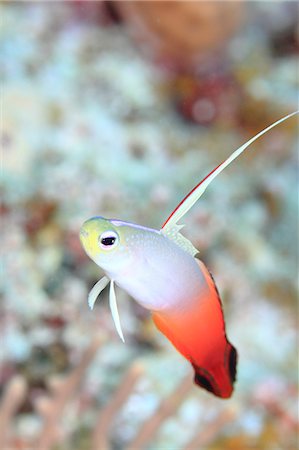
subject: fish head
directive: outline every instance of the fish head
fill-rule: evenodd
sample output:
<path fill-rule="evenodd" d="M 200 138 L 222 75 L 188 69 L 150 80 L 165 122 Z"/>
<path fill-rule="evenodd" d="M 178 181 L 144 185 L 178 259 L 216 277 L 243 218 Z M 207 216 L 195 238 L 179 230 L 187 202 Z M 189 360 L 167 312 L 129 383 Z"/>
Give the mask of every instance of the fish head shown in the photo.
<path fill-rule="evenodd" d="M 80 237 L 81 243 L 85 251 L 90 258 L 107 273 L 110 275 L 126 268 L 132 259 L 132 252 L 128 243 L 128 239 L 130 232 L 130 227 L 122 227 L 115 225 L 111 219 L 106 219 L 99 216 L 95 216 L 83 223 L 80 232 Z"/>

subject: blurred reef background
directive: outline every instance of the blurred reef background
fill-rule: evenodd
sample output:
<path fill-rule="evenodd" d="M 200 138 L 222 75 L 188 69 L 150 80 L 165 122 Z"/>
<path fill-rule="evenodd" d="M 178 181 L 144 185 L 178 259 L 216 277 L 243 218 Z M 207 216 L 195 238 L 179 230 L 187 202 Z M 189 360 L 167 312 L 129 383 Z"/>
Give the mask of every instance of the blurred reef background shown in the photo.
<path fill-rule="evenodd" d="M 1 325 L 0 375 L 1 385 L 0 420 L 0 448 L 4 450 L 55 449 L 117 449 L 186 450 L 295 449 L 298 443 L 297 258 L 298 122 L 294 117 L 276 128 L 251 147 L 215 181 L 185 219 L 185 233 L 200 250 L 200 256 L 214 274 L 223 301 L 228 335 L 239 351 L 238 375 L 233 397 L 225 402 L 192 385 L 191 368 L 155 328 L 148 313 L 118 289 L 119 306 L 126 344 L 121 342 L 114 328 L 105 292 L 92 313 L 87 306 L 88 292 L 101 275 L 100 269 L 85 256 L 77 234 L 83 221 L 96 214 L 158 228 L 188 191 L 236 148 L 264 127 L 298 108 L 298 59 L 299 41 L 297 2 L 94 2 L 64 2 L 6 2 L 1 4 L 2 105 L 1 146 Z"/>

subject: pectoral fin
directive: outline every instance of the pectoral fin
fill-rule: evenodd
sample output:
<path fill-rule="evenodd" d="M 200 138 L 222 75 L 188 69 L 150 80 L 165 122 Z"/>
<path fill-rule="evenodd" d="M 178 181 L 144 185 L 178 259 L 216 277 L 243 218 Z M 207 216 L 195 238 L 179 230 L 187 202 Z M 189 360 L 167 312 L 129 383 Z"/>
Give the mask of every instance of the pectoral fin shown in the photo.
<path fill-rule="evenodd" d="M 117 331 L 122 341 L 125 342 L 125 341 L 122 330 L 118 311 L 114 286 L 114 282 L 115 281 L 111 280 L 110 287 L 109 298 L 110 308 L 113 320 Z"/>
<path fill-rule="evenodd" d="M 88 304 L 91 310 L 92 310 L 97 299 L 100 294 L 108 284 L 110 280 L 109 279 L 109 278 L 105 276 L 99 280 L 93 287 L 90 292 L 88 296 Z"/>
<path fill-rule="evenodd" d="M 199 266 L 206 279 L 208 288 L 198 299 L 194 307 L 187 310 L 169 312 L 157 312 L 153 313 L 153 318 L 155 323 L 158 328 L 172 343 L 183 356 L 190 361 L 195 371 L 195 375 L 194 379 L 195 383 L 211 392 L 215 395 L 223 398 L 227 398 L 231 396 L 236 375 L 237 353 L 235 349 L 227 339 L 225 332 L 225 327 L 222 308 L 217 289 L 211 276 L 202 262 L 198 261 Z"/>
<path fill-rule="evenodd" d="M 121 326 L 118 310 L 116 299 L 114 284 L 114 281 L 109 279 L 109 278 L 105 276 L 97 282 L 93 287 L 90 292 L 88 296 L 88 303 L 90 308 L 93 309 L 95 303 L 97 299 L 100 294 L 108 284 L 110 280 L 109 300 L 110 308 L 113 320 L 117 331 L 122 341 L 125 342 Z"/>

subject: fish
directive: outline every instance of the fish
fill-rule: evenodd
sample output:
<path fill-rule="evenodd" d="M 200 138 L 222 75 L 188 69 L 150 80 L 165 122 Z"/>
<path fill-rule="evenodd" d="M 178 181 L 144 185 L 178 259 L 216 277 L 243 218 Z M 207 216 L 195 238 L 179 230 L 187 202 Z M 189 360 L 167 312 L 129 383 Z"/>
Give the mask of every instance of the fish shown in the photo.
<path fill-rule="evenodd" d="M 116 219 L 108 219 L 101 216 L 92 217 L 83 223 L 80 232 L 80 240 L 87 255 L 104 271 L 105 275 L 94 286 L 89 293 L 88 302 L 91 310 L 101 293 L 109 283 L 109 303 L 116 329 L 122 341 L 125 342 L 118 311 L 115 290 L 115 285 L 123 289 L 138 303 L 151 312 L 154 323 L 158 329 L 191 364 L 194 370 L 194 383 L 220 398 L 226 399 L 231 397 L 236 379 L 238 354 L 236 349 L 227 338 L 226 329 L 221 299 L 213 277 L 204 263 L 198 257 L 199 252 L 190 241 L 181 232 L 183 225 L 179 222 L 202 195 L 211 182 L 233 161 L 255 141 L 276 126 L 294 115 L 297 111 L 284 117 L 267 127 L 236 150 L 196 185 L 178 205 L 169 216 L 160 229 L 156 229 Z"/>

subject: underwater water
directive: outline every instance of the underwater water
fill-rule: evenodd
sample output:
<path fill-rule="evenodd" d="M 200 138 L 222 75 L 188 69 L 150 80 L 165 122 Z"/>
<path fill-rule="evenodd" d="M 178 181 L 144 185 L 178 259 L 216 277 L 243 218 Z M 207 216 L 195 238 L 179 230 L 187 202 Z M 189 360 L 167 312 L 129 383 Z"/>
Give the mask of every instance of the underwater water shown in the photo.
<path fill-rule="evenodd" d="M 78 235 L 82 222 L 95 215 L 120 219 L 159 229 L 172 210 L 191 189 L 236 148 L 271 123 L 298 108 L 298 37 L 293 2 L 241 2 L 234 13 L 218 17 L 208 1 L 202 6 L 203 16 L 188 12 L 188 2 L 169 19 L 162 2 L 145 2 L 150 10 L 123 8 L 112 2 L 9 2 L 1 5 L 2 22 L 1 41 L 3 60 L 2 87 L 1 174 L 2 276 L 0 377 L 1 387 L 0 418 L 0 447 L 4 449 L 134 449 L 294 449 L 297 444 L 298 409 L 297 233 L 298 221 L 298 120 L 292 117 L 259 140 L 217 178 L 185 218 L 184 233 L 200 251 L 200 256 L 214 275 L 223 303 L 228 337 L 238 349 L 239 359 L 234 395 L 224 401 L 193 385 L 190 366 L 154 327 L 149 314 L 124 292 L 117 288 L 118 304 L 126 345 L 119 338 L 112 322 L 106 289 L 92 312 L 87 305 L 88 292 L 103 273 L 84 253 Z M 191 15 L 198 19 L 191 34 L 187 19 Z"/>

